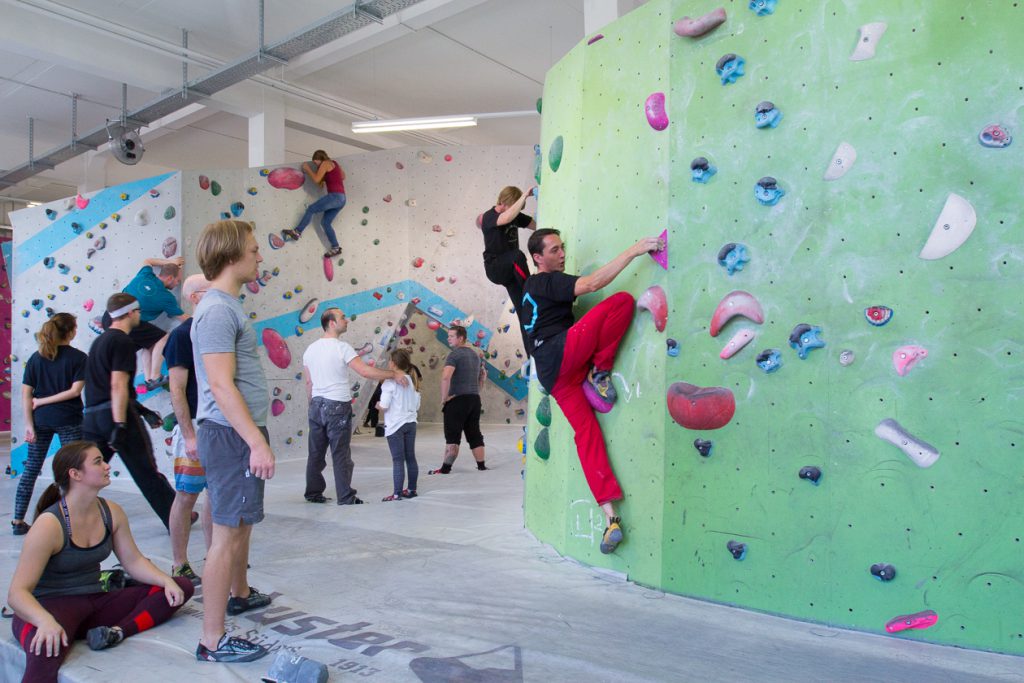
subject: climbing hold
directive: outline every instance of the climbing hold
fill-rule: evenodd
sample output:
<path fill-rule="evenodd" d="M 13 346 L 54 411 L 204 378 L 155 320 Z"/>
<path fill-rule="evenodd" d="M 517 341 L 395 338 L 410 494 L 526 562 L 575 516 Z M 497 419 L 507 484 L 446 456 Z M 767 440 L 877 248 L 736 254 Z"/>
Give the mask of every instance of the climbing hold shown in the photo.
<path fill-rule="evenodd" d="M 373 343 L 368 341 L 359 347 L 355 349 L 357 353 L 360 357 L 365 356 L 369 354 L 373 351 Z M 355 319 L 355 316 L 352 316 L 351 319 Z"/>
<path fill-rule="evenodd" d="M 817 486 L 822 475 L 820 468 L 813 466 L 804 466 L 799 471 L 798 475 L 800 479 L 806 480 Z"/>
<path fill-rule="evenodd" d="M 247 193 L 252 196 L 253 196 L 257 195 L 258 191 L 256 187 L 252 186 L 251 186 L 247 189 Z"/>
<path fill-rule="evenodd" d="M 724 297 L 717 306 L 710 323 L 710 335 L 715 338 L 724 326 L 735 316 L 741 315 L 759 324 L 764 323 L 764 315 L 760 304 L 754 296 L 742 290 L 735 290 Z"/>
<path fill-rule="evenodd" d="M 71 225 L 72 232 L 77 235 L 82 233 L 84 229 L 80 223 L 76 222 L 72 222 Z"/>
<path fill-rule="evenodd" d="M 333 281 L 334 273 L 334 264 L 330 256 L 324 256 L 322 262 L 323 272 L 326 280 L 329 282 Z"/>
<path fill-rule="evenodd" d="M 245 205 L 241 202 L 235 202 L 230 205 L 230 210 L 233 216 L 237 218 L 241 216 L 244 211 Z"/>
<path fill-rule="evenodd" d="M 840 364 L 844 366 L 848 366 L 852 364 L 855 359 L 855 353 L 851 350 L 847 349 L 841 351 L 839 355 L 839 360 Z"/>
<path fill-rule="evenodd" d="M 444 315 L 444 311 L 438 306 L 435 305 L 428 308 L 427 312 L 436 317 L 440 317 Z"/>
<path fill-rule="evenodd" d="M 277 189 L 296 190 L 303 186 L 305 179 L 303 174 L 300 170 L 290 167 L 281 167 L 273 170 L 267 175 L 267 182 L 273 187 Z"/>
<path fill-rule="evenodd" d="M 984 146 L 990 148 L 1004 148 L 1010 145 L 1012 141 L 1012 137 L 1007 130 L 996 124 L 990 124 L 983 129 L 979 135 L 979 142 Z"/>
<path fill-rule="evenodd" d="M 592 386 L 590 382 L 585 382 L 582 386 L 585 397 L 594 411 L 605 414 L 611 411 L 614 406 L 613 402 L 605 400 Z"/>
<path fill-rule="evenodd" d="M 669 269 L 669 231 L 667 227 L 657 236 L 657 240 L 663 247 L 655 250 L 651 252 L 647 252 L 654 261 L 656 263 L 667 270 Z"/>
<path fill-rule="evenodd" d="M 717 172 L 717 168 L 711 164 L 706 157 L 701 156 L 694 158 L 690 165 L 691 171 L 691 178 L 693 182 L 697 182 L 705 185 Z"/>
<path fill-rule="evenodd" d="M 728 53 L 720 58 L 716 64 L 716 73 L 719 75 L 722 85 L 727 85 L 735 82 L 740 76 L 744 75 L 744 70 L 745 60 L 741 57 L 733 53 Z"/>
<path fill-rule="evenodd" d="M 173 219 L 176 215 L 176 209 L 172 206 L 168 206 L 165 210 L 163 216 L 165 220 L 169 220 Z"/>
<path fill-rule="evenodd" d="M 83 302 L 83 309 L 90 313 L 94 306 L 94 300 L 90 298 Z"/>
<path fill-rule="evenodd" d="M 604 38 L 603 34 L 598 33 L 587 41 L 587 46 L 591 45 L 600 40 Z"/>
<path fill-rule="evenodd" d="M 441 326 L 441 322 L 431 319 L 427 320 L 427 326 L 430 330 L 434 331 L 438 330 Z"/>
<path fill-rule="evenodd" d="M 821 328 L 804 323 L 800 323 L 794 327 L 789 337 L 790 346 L 797 351 L 799 358 L 806 359 L 809 352 L 816 348 L 822 348 L 826 346 L 825 341 L 820 338 Z"/>
<path fill-rule="evenodd" d="M 292 299 L 293 295 L 292 291 L 288 291 L 283 293 L 283 295 L 282 295 L 284 299 L 288 300 Z"/>
<path fill-rule="evenodd" d="M 639 298 L 636 303 L 637 310 L 648 310 L 651 314 L 657 331 L 662 332 L 665 328 L 667 320 L 667 302 L 664 290 L 659 285 L 654 285 L 646 290 Z"/>
<path fill-rule="evenodd" d="M 392 196 L 389 192 L 389 194 L 385 195 L 382 199 L 385 203 L 390 203 L 392 200 Z"/>
<path fill-rule="evenodd" d="M 698 438 L 694 440 L 693 445 L 701 456 L 706 457 L 710 457 L 713 447 L 713 441 Z"/>
<path fill-rule="evenodd" d="M 880 581 L 884 582 L 888 582 L 894 579 L 896 575 L 896 568 L 890 564 L 884 563 L 875 563 L 870 568 L 870 574 Z"/>
<path fill-rule="evenodd" d="M 92 272 L 92 271 L 94 267 L 90 264 L 85 266 L 85 270 L 88 272 Z"/>
<path fill-rule="evenodd" d="M 355 285 L 359 284 L 357 278 L 353 278 L 350 280 L 350 284 Z"/>
<path fill-rule="evenodd" d="M 260 292 L 260 286 L 258 280 L 254 280 L 256 281 L 247 282 L 246 287 L 250 292 L 255 294 Z"/>
<path fill-rule="evenodd" d="M 269 245 L 272 250 L 276 250 L 281 248 L 285 246 L 285 240 L 276 233 L 268 233 L 268 239 Z"/>
<path fill-rule="evenodd" d="M 304 328 L 300 325 L 296 325 L 294 331 L 294 332 L 297 337 L 301 337 L 304 333 Z"/>
<path fill-rule="evenodd" d="M 541 182 L 542 168 L 543 163 L 541 150 L 539 144 L 534 144 L 534 179 L 538 184 Z"/>
<path fill-rule="evenodd" d="M 78 209 L 85 209 L 89 204 L 89 199 L 85 198 L 80 194 L 78 194 L 75 199 L 75 202 Z"/>
<path fill-rule="evenodd" d="M 838 179 L 847 173 L 854 164 L 857 158 L 857 153 L 855 148 L 847 142 L 840 142 L 827 167 L 823 177 L 825 180 L 830 181 Z"/>
<path fill-rule="evenodd" d="M 97 226 L 101 229 L 106 229 L 107 225 L 105 222 L 100 222 Z"/>
<path fill-rule="evenodd" d="M 149 222 L 149 216 L 147 211 L 144 209 L 136 213 L 134 221 L 136 225 L 141 226 L 146 226 Z"/>
<path fill-rule="evenodd" d="M 776 371 L 781 367 L 782 359 L 780 351 L 776 349 L 765 349 L 756 357 L 755 361 L 759 368 L 766 373 L 772 373 Z"/>
<path fill-rule="evenodd" d="M 645 104 L 645 112 L 647 120 L 650 126 L 657 131 L 661 131 L 668 127 L 669 121 L 665 106 L 665 96 L 664 92 L 654 92 L 647 97 Z"/>
<path fill-rule="evenodd" d="M 542 114 L 542 98 L 538 98 L 536 101 L 535 106 L 538 114 Z"/>
<path fill-rule="evenodd" d="M 557 172 L 561 164 L 564 148 L 564 142 L 563 137 L 560 135 L 553 140 L 549 150 L 548 161 L 549 166 L 553 172 Z"/>
<path fill-rule="evenodd" d="M 127 201 L 130 199 L 130 195 L 128 193 L 122 192 L 120 195 L 120 199 L 123 201 Z"/>
<path fill-rule="evenodd" d="M 683 17 L 674 23 L 674 32 L 681 37 L 689 37 L 694 38 L 699 37 L 711 31 L 726 21 L 726 13 L 724 9 L 720 7 L 702 16 L 695 19 L 688 16 Z"/>
<path fill-rule="evenodd" d="M 400 162 L 396 162 L 395 165 L 396 169 L 398 170 L 402 170 L 404 169 L 404 165 Z"/>
<path fill-rule="evenodd" d="M 726 359 L 730 358 L 737 353 L 754 339 L 755 335 L 753 331 L 749 329 L 742 329 L 735 334 L 723 348 L 720 353 L 720 359 Z"/>
<path fill-rule="evenodd" d="M 443 157 L 446 162 L 450 162 L 454 159 L 453 158 L 451 154 L 447 154 Z"/>
<path fill-rule="evenodd" d="M 121 215 L 118 213 L 112 213 L 110 217 L 114 222 L 119 222 L 121 219 Z M 102 223 L 100 224 L 101 228 L 105 227 Z"/>
<path fill-rule="evenodd" d="M 750 261 L 747 246 L 737 243 L 728 243 L 719 250 L 717 257 L 718 264 L 727 270 L 728 275 L 733 275 L 736 271 L 740 271 Z"/>
<path fill-rule="evenodd" d="M 46 256 L 48 257 L 44 257 L 43 262 L 44 267 L 51 269 L 56 264 L 55 258 L 51 256 Z"/>
<path fill-rule="evenodd" d="M 43 301 L 40 299 L 33 299 L 31 302 L 31 306 L 36 310 L 41 310 L 43 306 Z"/>
<path fill-rule="evenodd" d="M 926 260 L 935 260 L 940 259 L 956 250 L 966 241 L 973 231 L 976 225 L 976 213 L 969 201 L 952 192 L 948 197 L 942 210 L 925 245 L 920 252 L 919 257 Z"/>
<path fill-rule="evenodd" d="M 757 16 L 765 16 L 773 13 L 777 4 L 777 0 L 750 0 L 749 7 Z"/>
<path fill-rule="evenodd" d="M 48 219 L 53 220 L 58 216 L 58 212 L 52 209 L 48 208 L 45 210 L 45 214 Z"/>
<path fill-rule="evenodd" d="M 78 283 L 81 281 L 81 277 L 77 275 L 76 275 L 72 277 L 72 279 L 73 283 L 77 284 Z"/>
<path fill-rule="evenodd" d="M 677 357 L 680 351 L 678 343 L 675 339 L 671 338 L 666 340 L 667 349 L 667 353 L 669 357 Z"/>
<path fill-rule="evenodd" d="M 893 313 L 891 308 L 884 306 L 872 306 L 864 310 L 864 314 L 867 321 L 873 326 L 879 327 L 885 325 L 891 320 Z"/>
<path fill-rule="evenodd" d="M 727 425 L 735 413 L 735 397 L 729 389 L 720 387 L 701 387 L 683 382 L 675 382 L 669 386 L 666 399 L 669 413 L 675 422 L 686 428 L 696 430 L 713 430 Z"/>
<path fill-rule="evenodd" d="M 380 244 L 380 240 L 378 239 L 374 239 L 373 241 L 373 245 L 375 245 L 375 246 Z"/>
<path fill-rule="evenodd" d="M 259 171 L 259 175 L 262 177 L 266 177 L 270 175 L 270 170 L 265 168 Z"/>
<path fill-rule="evenodd" d="M 771 101 L 763 101 L 755 106 L 755 124 L 757 128 L 776 128 L 782 118 L 782 114 Z"/>
<path fill-rule="evenodd" d="M 422 267 L 424 263 L 424 259 L 420 257 L 417 257 L 412 260 L 412 266 L 415 268 L 420 268 Z"/>
<path fill-rule="evenodd" d="M 540 400 L 535 414 L 538 422 L 544 427 L 550 426 L 552 418 L 552 415 L 549 396 L 545 396 Z"/>
<path fill-rule="evenodd" d="M 315 298 L 307 302 L 303 308 L 299 311 L 299 322 L 304 324 L 309 321 L 315 316 L 319 303 L 319 299 Z"/>
<path fill-rule="evenodd" d="M 210 187 L 210 191 L 212 195 L 217 196 L 221 193 L 222 189 L 221 185 L 216 180 L 212 180 Z"/>
<path fill-rule="evenodd" d="M 863 25 L 859 29 L 859 34 L 857 44 L 849 59 L 852 61 L 862 61 L 870 59 L 874 57 L 877 46 L 887 29 L 887 24 L 884 22 L 876 22 Z"/>
<path fill-rule="evenodd" d="M 200 175 L 198 178 L 199 187 L 203 190 L 208 190 L 210 186 L 210 179 L 205 175 Z"/>
<path fill-rule="evenodd" d="M 65 264 L 61 263 L 57 264 L 58 271 L 62 274 L 67 274 L 70 272 L 70 268 Z"/>
<path fill-rule="evenodd" d="M 269 327 L 262 330 L 262 342 L 267 351 L 268 356 L 273 364 L 282 369 L 286 369 L 290 364 L 292 359 L 290 351 L 283 337 L 275 330 Z"/>
<path fill-rule="evenodd" d="M 431 155 L 424 151 L 419 151 L 417 155 L 421 163 L 428 164 L 432 162 L 432 155 Z"/>
<path fill-rule="evenodd" d="M 539 432 L 534 444 L 534 452 L 541 460 L 548 460 L 550 453 L 549 433 L 547 427 L 543 427 Z"/>
<path fill-rule="evenodd" d="M 914 614 L 898 616 L 888 621 L 885 626 L 885 630 L 890 633 L 895 633 L 910 629 L 926 629 L 934 625 L 938 620 L 938 614 L 931 610 L 926 610 Z"/>
<path fill-rule="evenodd" d="M 165 258 L 171 258 L 177 251 L 178 247 L 178 243 L 175 237 L 169 236 L 162 242 L 162 253 Z"/>
<path fill-rule="evenodd" d="M 876 436 L 900 449 L 916 464 L 922 468 L 927 468 L 933 465 L 940 456 L 939 451 L 929 444 L 915 437 L 904 429 L 896 420 L 889 418 L 881 421 L 874 431 Z"/>
<path fill-rule="evenodd" d="M 453 284 L 457 282 L 457 276 L 451 275 L 448 278 L 448 283 Z"/>
<path fill-rule="evenodd" d="M 746 544 L 733 540 L 727 541 L 727 548 L 735 560 L 743 560 L 746 554 L 747 548 Z"/>
<path fill-rule="evenodd" d="M 920 360 L 928 356 L 928 352 L 925 348 L 915 345 L 906 345 L 898 348 L 893 352 L 892 361 L 895 368 L 899 376 L 905 376 L 914 365 Z"/>
<path fill-rule="evenodd" d="M 774 206 L 785 194 L 784 190 L 777 185 L 777 181 L 774 177 L 766 176 L 761 178 L 755 186 L 755 197 L 760 204 L 767 206 Z"/>

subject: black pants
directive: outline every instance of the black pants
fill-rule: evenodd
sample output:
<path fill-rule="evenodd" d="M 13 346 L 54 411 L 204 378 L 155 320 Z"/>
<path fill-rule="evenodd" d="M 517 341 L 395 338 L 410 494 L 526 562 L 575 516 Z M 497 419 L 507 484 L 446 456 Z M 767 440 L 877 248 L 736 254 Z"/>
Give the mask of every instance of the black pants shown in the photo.
<path fill-rule="evenodd" d="M 489 281 L 505 287 L 516 313 L 516 317 L 519 324 L 524 349 L 529 356 L 532 347 L 529 343 L 527 333 L 523 325 L 519 312 L 522 301 L 524 284 L 530 273 L 528 267 L 526 257 L 521 251 L 516 250 L 497 255 L 484 254 L 484 263 L 485 273 Z"/>
<path fill-rule="evenodd" d="M 174 491 L 163 474 L 158 470 L 149 436 L 141 417 L 133 404 L 129 402 L 126 415 L 127 435 L 125 448 L 118 452 L 128 471 L 151 507 L 168 529 L 170 511 L 175 495 Z M 109 406 L 98 410 L 85 412 L 82 427 L 82 436 L 84 440 L 95 441 L 107 463 L 111 460 L 115 452 L 107 442 L 113 428 L 113 419 Z"/>
<path fill-rule="evenodd" d="M 484 439 L 480 429 L 481 399 L 479 394 L 466 394 L 455 396 L 445 403 L 442 409 L 445 440 L 446 445 L 459 445 L 461 441 L 461 436 L 464 431 L 469 448 L 473 449 L 484 446 Z"/>

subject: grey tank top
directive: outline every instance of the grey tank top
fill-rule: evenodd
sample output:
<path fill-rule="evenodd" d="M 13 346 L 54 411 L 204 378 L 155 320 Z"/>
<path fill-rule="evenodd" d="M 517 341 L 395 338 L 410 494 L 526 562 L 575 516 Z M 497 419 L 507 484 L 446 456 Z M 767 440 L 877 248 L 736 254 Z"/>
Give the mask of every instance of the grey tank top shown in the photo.
<path fill-rule="evenodd" d="M 35 598 L 59 596 L 89 594 L 102 592 L 100 581 L 100 565 L 111 553 L 113 548 L 112 535 L 112 520 L 109 506 L 103 498 L 97 498 L 106 531 L 103 538 L 97 545 L 87 548 L 80 548 L 72 542 L 70 529 L 61 508 L 60 501 L 47 508 L 42 514 L 52 514 L 60 521 L 64 539 L 62 549 L 49 559 L 33 592 Z"/>

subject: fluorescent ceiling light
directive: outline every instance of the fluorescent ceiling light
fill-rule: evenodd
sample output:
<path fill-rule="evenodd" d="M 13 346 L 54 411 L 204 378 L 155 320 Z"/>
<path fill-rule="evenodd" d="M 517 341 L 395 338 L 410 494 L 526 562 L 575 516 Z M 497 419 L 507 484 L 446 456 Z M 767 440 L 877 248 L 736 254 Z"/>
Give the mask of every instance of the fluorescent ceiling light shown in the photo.
<path fill-rule="evenodd" d="M 437 129 L 477 126 L 477 116 L 463 115 L 461 116 L 447 116 L 369 121 L 358 121 L 352 123 L 352 132 L 358 134 L 392 132 Z"/>

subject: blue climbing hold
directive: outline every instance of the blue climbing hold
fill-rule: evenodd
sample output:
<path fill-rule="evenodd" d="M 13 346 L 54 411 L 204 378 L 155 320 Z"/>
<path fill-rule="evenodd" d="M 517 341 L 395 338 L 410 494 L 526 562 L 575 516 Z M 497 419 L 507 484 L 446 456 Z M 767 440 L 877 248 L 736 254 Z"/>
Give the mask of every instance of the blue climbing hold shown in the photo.
<path fill-rule="evenodd" d="M 718 253 L 717 258 L 719 265 L 725 268 L 730 276 L 736 272 L 741 270 L 750 260 L 748 251 L 745 245 L 737 243 L 728 243 L 722 247 Z"/>
<path fill-rule="evenodd" d="M 755 107 L 755 124 L 757 128 L 776 128 L 782 118 L 782 114 L 771 101 L 762 101 Z"/>
<path fill-rule="evenodd" d="M 710 164 L 707 158 L 703 157 L 697 157 L 692 161 L 690 166 L 691 170 L 691 179 L 695 182 L 705 184 L 717 173 L 717 168 Z"/>
<path fill-rule="evenodd" d="M 727 85 L 735 82 L 740 76 L 744 75 L 744 70 L 745 60 L 741 57 L 733 53 L 728 53 L 720 58 L 716 65 L 716 72 L 720 78 L 722 85 Z"/>
<path fill-rule="evenodd" d="M 888 582 L 894 579 L 896 575 L 896 570 L 893 565 L 885 563 L 875 563 L 870 568 L 870 572 L 875 579 L 884 582 Z"/>
<path fill-rule="evenodd" d="M 776 371 L 781 367 L 782 361 L 781 353 L 776 349 L 766 349 L 759 354 L 756 358 L 756 364 L 766 373 L 772 373 Z"/>
<path fill-rule="evenodd" d="M 774 206 L 785 194 L 784 190 L 778 186 L 777 181 L 774 177 L 766 176 L 760 179 L 755 187 L 755 197 L 760 204 L 767 206 Z"/>
<path fill-rule="evenodd" d="M 817 486 L 822 475 L 820 468 L 813 466 L 805 466 L 800 469 L 798 474 L 799 478 L 808 481 Z"/>
<path fill-rule="evenodd" d="M 777 0 L 750 0 L 749 5 L 749 9 L 753 11 L 758 16 L 766 16 L 774 13 L 777 4 Z"/>
<path fill-rule="evenodd" d="M 727 542 L 727 548 L 735 560 L 743 560 L 746 554 L 747 548 L 746 544 L 732 540 Z"/>
<path fill-rule="evenodd" d="M 242 202 L 233 202 L 230 207 L 231 214 L 236 218 L 241 216 L 244 211 L 245 207 Z"/>
<path fill-rule="evenodd" d="M 674 338 L 670 338 L 666 340 L 667 348 L 667 353 L 669 357 L 676 357 L 679 355 L 680 351 L 678 343 Z"/>
<path fill-rule="evenodd" d="M 806 359 L 809 352 L 814 349 L 818 348 L 822 348 L 826 346 L 825 341 L 820 338 L 821 331 L 820 327 L 802 323 L 795 326 L 789 338 L 790 346 L 797 351 L 798 356 L 802 359 Z"/>

